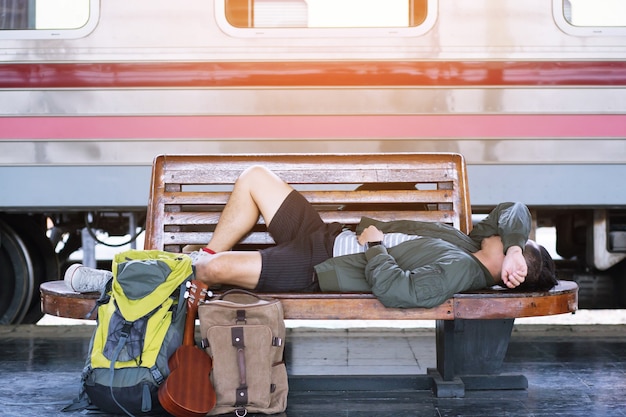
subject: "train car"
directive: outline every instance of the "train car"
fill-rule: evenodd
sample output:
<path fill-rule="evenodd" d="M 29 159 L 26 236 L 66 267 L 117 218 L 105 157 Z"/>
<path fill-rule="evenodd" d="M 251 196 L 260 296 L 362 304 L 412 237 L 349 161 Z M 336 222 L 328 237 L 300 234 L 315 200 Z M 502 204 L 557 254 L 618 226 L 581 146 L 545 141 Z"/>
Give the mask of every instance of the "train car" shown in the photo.
<path fill-rule="evenodd" d="M 59 278 L 71 254 L 82 246 L 85 256 L 93 252 L 99 230 L 111 236 L 135 236 L 145 218 L 151 163 L 155 155 L 170 153 L 347 153 L 454 151 L 467 157 L 473 211 L 480 214 L 501 201 L 521 200 L 530 206 L 540 227 L 553 227 L 563 267 L 581 280 L 581 307 L 614 308 L 625 304 L 626 228 L 626 10 L 619 0 L 182 0 L 4 0 L 0 10 L 0 323 L 34 322 L 39 318 L 38 283 Z"/>

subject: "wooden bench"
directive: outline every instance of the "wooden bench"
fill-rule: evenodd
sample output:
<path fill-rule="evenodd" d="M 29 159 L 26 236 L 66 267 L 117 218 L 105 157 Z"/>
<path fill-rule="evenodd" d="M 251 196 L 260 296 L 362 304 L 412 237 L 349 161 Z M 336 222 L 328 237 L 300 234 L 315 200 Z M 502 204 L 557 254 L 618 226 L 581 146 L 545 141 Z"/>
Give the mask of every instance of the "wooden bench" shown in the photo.
<path fill-rule="evenodd" d="M 353 228 L 363 215 L 383 220 L 406 219 L 447 223 L 467 233 L 471 230 L 472 222 L 465 161 L 460 154 L 415 153 L 411 154 L 273 155 L 160 155 L 154 161 L 146 230 L 145 249 L 156 249 L 180 253 L 208 242 L 235 181 L 244 168 L 258 164 L 268 167 L 301 192 L 318 210 L 325 221 L 336 221 Z M 577 284 L 562 280 L 556 288 L 548 292 L 521 293 L 497 288 L 459 294 L 433 309 L 402 309 L 386 308 L 371 294 L 357 293 L 269 294 L 282 300 L 286 319 L 337 320 L 436 320 L 437 368 L 420 377 L 421 385 L 414 378 L 406 383 L 414 389 L 421 386 L 432 387 L 438 397 L 461 397 L 467 389 L 526 389 L 529 383 L 523 375 L 501 375 L 500 371 L 515 318 L 569 313 L 577 309 Z M 80 294 L 67 290 L 62 281 L 45 283 L 41 285 L 42 308 L 45 313 L 66 317 L 84 318 L 93 308 L 97 294 Z M 236 249 L 255 249 L 273 243 L 261 219 L 256 228 L 242 240 Z M 367 386 L 367 377 L 355 377 L 355 390 Z M 326 388 L 331 385 L 329 379 L 317 377 L 317 382 Z M 294 387 L 301 383 L 303 379 L 293 377 Z M 346 389 L 345 380 L 340 386 Z"/>

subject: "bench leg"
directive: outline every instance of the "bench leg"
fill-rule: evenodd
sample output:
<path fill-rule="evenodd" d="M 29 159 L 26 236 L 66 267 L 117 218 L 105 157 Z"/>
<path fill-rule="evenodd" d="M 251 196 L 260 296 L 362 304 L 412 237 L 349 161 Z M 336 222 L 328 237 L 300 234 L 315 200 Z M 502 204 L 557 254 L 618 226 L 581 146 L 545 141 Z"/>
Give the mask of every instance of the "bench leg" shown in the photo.
<path fill-rule="evenodd" d="M 429 370 L 429 375 L 433 376 L 433 389 L 437 397 L 464 397 L 464 390 L 501 390 L 526 389 L 528 385 L 527 379 L 522 375 L 501 375 L 500 370 L 507 351 L 514 320 L 463 320 L 459 319 L 453 321 L 441 320 L 437 321 L 436 334 L 437 368 Z"/>
<path fill-rule="evenodd" d="M 455 375 L 455 362 L 456 358 L 455 351 L 455 321 L 445 320 L 436 320 L 436 354 L 437 356 L 436 369 L 428 369 L 428 375 L 433 379 L 433 391 L 436 396 L 442 398 L 459 398 L 464 397 L 465 391 L 465 387 L 463 381 Z"/>
<path fill-rule="evenodd" d="M 455 359 L 454 363 L 455 375 L 491 375 L 499 373 L 507 351 L 514 322 L 513 318 L 505 320 L 454 320 L 454 351 Z"/>

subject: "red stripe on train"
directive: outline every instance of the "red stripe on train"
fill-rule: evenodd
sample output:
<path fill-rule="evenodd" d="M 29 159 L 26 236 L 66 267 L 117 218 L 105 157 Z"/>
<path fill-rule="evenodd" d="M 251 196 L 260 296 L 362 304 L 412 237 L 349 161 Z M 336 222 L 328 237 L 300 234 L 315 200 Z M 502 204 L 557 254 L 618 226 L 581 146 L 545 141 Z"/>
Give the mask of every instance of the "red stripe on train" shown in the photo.
<path fill-rule="evenodd" d="M 626 115 L 377 115 L 321 116 L 153 116 L 9 117 L 0 118 L 0 140 L 133 139 L 236 139 L 240 138 L 281 139 L 316 138 L 325 139 L 444 138 L 475 138 L 479 139 L 520 138 L 586 138 L 590 137 L 621 138 L 626 137 Z"/>
<path fill-rule="evenodd" d="M 25 63 L 0 65 L 0 88 L 108 88 L 173 87 L 219 87 L 360 86 L 390 86 L 578 86 L 582 85 L 597 86 L 626 86 L 626 62 L 614 61 L 562 61 L 558 62 L 540 61 L 511 62 L 495 61 L 460 62 L 454 61 L 382 61 L 313 62 L 299 61 L 295 62 L 207 62 L 113 63 Z"/>

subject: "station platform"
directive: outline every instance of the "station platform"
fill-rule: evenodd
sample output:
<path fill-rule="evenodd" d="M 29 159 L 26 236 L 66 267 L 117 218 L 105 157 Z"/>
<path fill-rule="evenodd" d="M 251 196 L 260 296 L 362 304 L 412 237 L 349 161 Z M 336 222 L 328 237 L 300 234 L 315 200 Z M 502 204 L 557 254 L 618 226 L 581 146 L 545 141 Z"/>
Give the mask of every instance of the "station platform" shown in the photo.
<path fill-rule="evenodd" d="M 428 390 L 385 389 L 385 381 L 381 381 L 381 390 L 357 391 L 290 391 L 287 412 L 280 415 L 292 417 L 345 416 L 508 416 L 626 417 L 626 325 L 516 325 L 505 361 L 505 372 L 522 373 L 528 378 L 529 388 L 524 391 L 474 391 L 459 399 L 438 399 Z M 67 417 L 86 415 L 79 412 L 64 413 L 59 410 L 76 396 L 81 372 L 93 327 L 89 325 L 25 326 L 0 326 L 0 417 L 60 416 Z M 286 359 L 290 375 L 381 375 L 396 374 L 402 376 L 427 373 L 427 368 L 435 366 L 435 331 L 429 328 L 395 329 L 376 328 L 314 329 L 297 327 L 288 329 Z"/>

